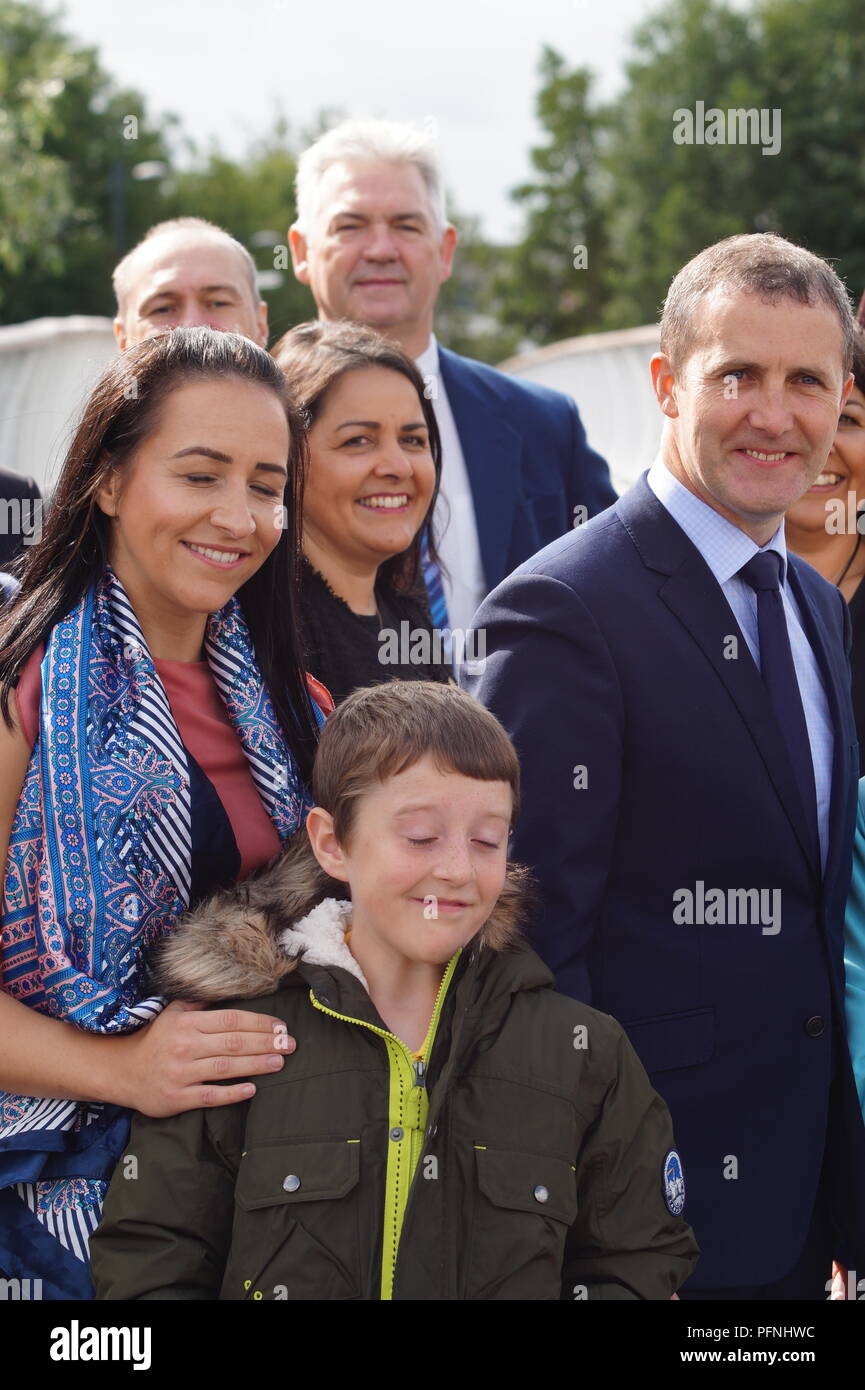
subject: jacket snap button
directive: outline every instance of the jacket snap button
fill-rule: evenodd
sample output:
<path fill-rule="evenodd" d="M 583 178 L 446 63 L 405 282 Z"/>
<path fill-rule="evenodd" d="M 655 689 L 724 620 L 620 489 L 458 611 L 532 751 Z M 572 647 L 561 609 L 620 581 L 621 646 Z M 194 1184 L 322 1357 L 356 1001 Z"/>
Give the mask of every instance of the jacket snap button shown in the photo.
<path fill-rule="evenodd" d="M 812 1016 L 805 1022 L 805 1030 L 808 1036 L 815 1038 L 823 1034 L 825 1027 L 824 1019 L 820 1016 Z"/>
<path fill-rule="evenodd" d="M 402 1127 L 396 1126 L 390 1130 L 390 1138 L 394 1141 L 400 1141 L 404 1136 L 404 1131 Z"/>
<path fill-rule="evenodd" d="M 301 1179 L 296 1175 L 292 1174 L 285 1177 L 282 1185 L 285 1191 L 292 1193 L 297 1191 L 301 1186 Z"/>
<path fill-rule="evenodd" d="M 534 1189 L 533 1194 L 534 1198 L 540 1203 L 546 1203 L 549 1198 L 549 1192 L 546 1186 L 542 1185 L 537 1185 Z"/>

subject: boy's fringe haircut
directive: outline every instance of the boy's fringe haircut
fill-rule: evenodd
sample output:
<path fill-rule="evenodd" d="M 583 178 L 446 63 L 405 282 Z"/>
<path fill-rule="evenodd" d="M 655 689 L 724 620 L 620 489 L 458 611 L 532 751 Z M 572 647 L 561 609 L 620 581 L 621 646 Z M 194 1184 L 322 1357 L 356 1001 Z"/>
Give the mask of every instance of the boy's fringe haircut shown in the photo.
<path fill-rule="evenodd" d="M 466 692 L 454 685 L 430 682 L 394 680 L 386 684 L 358 689 L 328 718 L 322 731 L 313 773 L 313 792 L 317 804 L 332 814 L 336 838 L 342 846 L 349 842 L 357 799 L 375 783 L 399 774 L 429 755 L 442 771 L 454 771 L 472 779 L 508 782 L 513 796 L 512 824 L 519 809 L 520 773 L 518 758 L 509 737 L 493 714 Z"/>

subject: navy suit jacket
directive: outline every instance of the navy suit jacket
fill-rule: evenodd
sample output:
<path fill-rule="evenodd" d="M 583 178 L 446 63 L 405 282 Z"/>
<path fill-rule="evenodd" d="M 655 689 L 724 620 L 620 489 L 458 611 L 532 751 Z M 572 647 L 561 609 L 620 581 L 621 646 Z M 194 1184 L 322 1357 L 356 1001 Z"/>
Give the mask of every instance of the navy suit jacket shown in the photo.
<path fill-rule="evenodd" d="M 498 715 L 520 752 L 524 802 L 512 852 L 537 872 L 544 904 L 532 942 L 556 974 L 559 988 L 615 1016 L 624 1025 L 654 1084 L 670 1107 L 686 1173 L 686 1213 L 703 1252 L 691 1285 L 705 1288 L 773 1283 L 794 1268 L 808 1228 L 828 1139 L 825 1187 L 832 1201 L 836 1257 L 861 1270 L 865 1259 L 865 1136 L 844 1034 L 842 933 L 855 813 L 858 761 L 845 648 L 850 621 L 841 595 L 804 563 L 790 555 L 788 575 L 825 682 L 835 735 L 829 855 L 822 874 L 798 801 L 794 775 L 763 682 L 721 588 L 695 546 L 654 496 L 643 477 L 614 508 L 535 555 L 483 602 L 474 623 L 486 633 L 486 668 L 464 683 Z M 683 889 L 698 893 L 723 889 L 728 924 L 684 923 L 673 915 Z M 767 932 L 730 889 L 780 890 L 780 930 Z"/>
<path fill-rule="evenodd" d="M 41 497 L 40 491 L 34 480 L 7 469 L 0 469 L 0 519 L 2 523 L 0 530 L 0 570 L 5 570 L 24 548 L 24 544 L 20 530 L 10 528 L 10 522 L 15 525 L 17 519 L 11 516 L 8 508 L 5 504 L 14 500 L 35 501 Z M 28 508 L 28 533 L 30 528 L 30 513 Z"/>
<path fill-rule="evenodd" d="M 489 590 L 526 559 L 575 525 L 575 507 L 585 507 L 590 518 L 617 500 L 604 459 L 587 445 L 585 431 L 572 398 L 535 383 L 517 380 L 482 363 L 456 354 L 439 346 L 440 373 L 457 428 L 471 486 L 485 580 Z"/>

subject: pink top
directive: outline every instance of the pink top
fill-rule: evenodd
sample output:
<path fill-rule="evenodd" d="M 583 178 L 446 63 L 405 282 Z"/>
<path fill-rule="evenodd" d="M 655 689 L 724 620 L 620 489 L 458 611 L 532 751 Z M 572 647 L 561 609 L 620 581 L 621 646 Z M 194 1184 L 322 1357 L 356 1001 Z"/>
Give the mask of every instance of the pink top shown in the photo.
<path fill-rule="evenodd" d="M 163 684 L 183 742 L 214 786 L 231 824 L 241 859 L 239 878 L 244 878 L 280 851 L 280 840 L 255 786 L 243 748 L 231 724 L 207 662 L 154 661 L 154 666 Z M 24 666 L 17 689 L 17 699 L 22 727 L 32 747 L 38 731 L 41 690 L 41 663 L 45 648 L 40 644 Z"/>

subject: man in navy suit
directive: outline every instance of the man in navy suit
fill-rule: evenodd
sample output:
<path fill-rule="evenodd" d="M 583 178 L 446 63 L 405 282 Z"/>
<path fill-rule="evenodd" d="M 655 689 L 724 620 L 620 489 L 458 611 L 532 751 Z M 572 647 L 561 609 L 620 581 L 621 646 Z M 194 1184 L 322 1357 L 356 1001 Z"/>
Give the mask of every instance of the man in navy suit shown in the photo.
<path fill-rule="evenodd" d="M 467 629 L 480 599 L 515 567 L 542 546 L 616 500 L 605 461 L 588 446 L 577 410 L 571 398 L 536 384 L 523 382 L 439 346 L 432 331 L 438 288 L 449 277 L 458 233 L 445 219 L 441 180 L 434 148 L 426 135 L 409 125 L 349 121 L 330 131 L 303 153 L 297 170 L 297 223 L 288 231 L 296 277 L 312 289 L 320 318 L 359 320 L 396 340 L 423 371 L 442 437 L 443 463 L 441 495 L 436 522 L 449 626 Z M 434 619 L 440 623 L 445 613 L 435 605 L 435 577 L 428 574 Z"/>
<path fill-rule="evenodd" d="M 851 312 L 843 286 L 827 263 L 776 236 L 733 237 L 701 253 L 673 280 L 651 375 L 665 423 L 660 453 L 651 469 L 610 511 L 544 549 L 505 581 L 482 605 L 474 625 L 486 633 L 486 667 L 466 684 L 502 719 L 521 755 L 524 794 L 513 857 L 535 867 L 545 905 L 534 942 L 564 990 L 619 1018 L 672 1114 L 683 1161 L 687 1215 L 703 1254 L 682 1298 L 826 1298 L 832 1259 L 861 1270 L 865 1251 L 865 1137 L 844 1034 L 842 920 L 849 875 L 858 763 L 847 654 L 851 627 L 842 595 L 784 547 L 783 513 L 823 470 L 851 380 Z M 682 1198 L 676 1159 L 661 1178 L 672 1211 Z"/>

